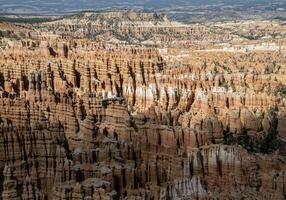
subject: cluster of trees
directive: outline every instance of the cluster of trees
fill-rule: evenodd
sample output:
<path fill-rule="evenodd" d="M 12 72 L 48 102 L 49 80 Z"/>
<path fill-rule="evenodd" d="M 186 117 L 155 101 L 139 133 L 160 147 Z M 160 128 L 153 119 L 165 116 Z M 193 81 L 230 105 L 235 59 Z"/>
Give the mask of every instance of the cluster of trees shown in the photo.
<path fill-rule="evenodd" d="M 22 33 L 19 35 L 15 33 L 14 32 L 9 30 L 5 31 L 0 30 L 0 38 L 10 38 L 19 39 L 24 37 L 26 36 Z"/>
<path fill-rule="evenodd" d="M 14 18 L 2 17 L 4 16 L 0 17 L 0 22 L 18 23 L 26 23 L 30 24 L 41 23 L 51 21 L 53 20 L 49 18 Z"/>

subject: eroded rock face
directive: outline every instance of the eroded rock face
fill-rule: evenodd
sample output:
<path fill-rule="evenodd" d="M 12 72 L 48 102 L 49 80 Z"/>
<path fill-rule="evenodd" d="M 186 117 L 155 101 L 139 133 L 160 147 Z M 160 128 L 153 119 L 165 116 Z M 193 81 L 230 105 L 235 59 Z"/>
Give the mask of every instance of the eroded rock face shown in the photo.
<path fill-rule="evenodd" d="M 218 50 L 201 51 L 197 49 L 185 50 L 175 49 L 167 43 L 165 49 L 124 44 L 116 45 L 109 42 L 87 40 L 86 33 L 95 34 L 103 27 L 108 30 L 112 26 L 106 22 L 117 19 L 116 24 L 121 26 L 120 33 L 130 29 L 129 34 L 139 38 L 146 30 L 156 36 L 161 29 L 175 32 L 183 37 L 175 37 L 182 42 L 187 38 L 182 28 L 189 30 L 187 25 L 178 27 L 162 16 L 153 14 L 119 13 L 111 13 L 102 18 L 97 15 L 92 26 L 82 23 L 75 27 L 75 20 L 82 22 L 95 17 L 89 13 L 79 18 L 38 25 L 39 35 L 35 36 L 32 31 L 27 33 L 31 38 L 20 41 L 9 41 L 0 57 L 0 84 L 1 88 L 0 109 L 0 173 L 2 178 L 0 184 L 2 199 L 53 199 L 57 200 L 92 199 L 215 199 L 284 199 L 286 194 L 285 133 L 285 95 L 282 88 L 285 83 L 285 59 L 278 51 L 232 52 L 222 53 Z M 55 30 L 56 39 L 42 40 L 48 38 L 46 30 Z M 86 28 L 78 40 L 72 30 Z M 199 30 L 205 33 L 204 29 L 198 28 L 190 31 L 195 35 Z M 264 64 L 274 67 L 265 73 Z M 65 41 L 63 33 L 68 33 Z M 247 70 L 244 66 L 253 66 Z M 159 22 L 153 23 L 154 18 Z"/>

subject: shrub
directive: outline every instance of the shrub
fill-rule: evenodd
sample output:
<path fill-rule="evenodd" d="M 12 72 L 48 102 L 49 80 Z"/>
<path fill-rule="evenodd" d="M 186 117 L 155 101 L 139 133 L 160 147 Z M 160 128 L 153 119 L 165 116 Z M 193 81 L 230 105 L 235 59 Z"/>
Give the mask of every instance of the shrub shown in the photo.
<path fill-rule="evenodd" d="M 286 86 L 282 85 L 284 86 L 279 86 L 277 89 L 276 87 L 275 94 L 276 95 L 278 96 L 278 95 L 283 97 L 284 99 L 286 96 Z"/>

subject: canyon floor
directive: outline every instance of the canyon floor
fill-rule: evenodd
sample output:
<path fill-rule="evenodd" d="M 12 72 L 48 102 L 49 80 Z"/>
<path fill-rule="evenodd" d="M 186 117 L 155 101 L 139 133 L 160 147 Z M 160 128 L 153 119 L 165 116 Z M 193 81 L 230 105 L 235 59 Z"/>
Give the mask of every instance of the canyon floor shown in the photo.
<path fill-rule="evenodd" d="M 174 21 L 162 14 L 127 11 L 111 11 L 107 12 L 87 12 L 36 23 L 0 23 L 0 195 L 3 200 L 122 200 L 246 199 L 273 199 L 282 200 L 286 198 L 286 23 L 281 19 L 266 20 L 262 19 L 220 22 L 206 22 L 186 24 Z"/>

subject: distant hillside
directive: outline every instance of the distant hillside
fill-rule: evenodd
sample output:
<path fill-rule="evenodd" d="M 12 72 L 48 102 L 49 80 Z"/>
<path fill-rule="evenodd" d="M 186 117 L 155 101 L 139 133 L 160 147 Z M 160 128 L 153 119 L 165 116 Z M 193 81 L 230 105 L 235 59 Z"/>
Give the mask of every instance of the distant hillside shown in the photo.
<path fill-rule="evenodd" d="M 182 7 L 188 6 L 221 5 L 226 5 L 241 4 L 245 5 L 250 6 L 254 4 L 265 4 L 271 2 L 268 0 L 249 0 L 245 1 L 241 0 L 108 0 L 110 1 L 102 0 L 48 0 L 50 1 L 44 0 L 0 0 L 0 12 L 10 12 L 23 13 L 56 12 L 60 12 L 64 11 L 66 12 L 75 10 L 88 9 L 92 9 L 99 10 L 97 9 L 116 8 L 134 8 L 151 10 Z M 273 2 L 284 2 L 283 0 L 277 1 L 270 1 Z"/>

